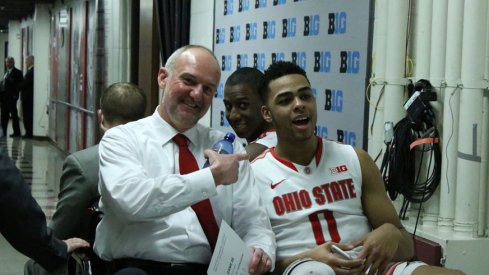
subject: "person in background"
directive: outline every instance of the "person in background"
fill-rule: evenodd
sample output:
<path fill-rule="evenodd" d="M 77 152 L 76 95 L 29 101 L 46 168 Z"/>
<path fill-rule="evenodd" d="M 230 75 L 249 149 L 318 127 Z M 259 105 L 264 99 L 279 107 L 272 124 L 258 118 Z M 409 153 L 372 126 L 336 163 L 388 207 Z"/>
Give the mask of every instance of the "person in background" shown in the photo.
<path fill-rule="evenodd" d="M 86 240 L 91 240 L 91 219 L 88 209 L 97 204 L 100 196 L 98 192 L 99 167 L 98 144 L 69 155 L 64 161 L 62 174 L 60 180 L 60 191 L 58 195 L 58 202 L 50 226 L 57 238 L 70 238 L 74 236 L 80 236 Z M 121 82 L 112 84 L 104 90 L 100 98 L 100 108 L 98 112 L 100 127 L 104 132 L 113 127 L 143 118 L 145 114 L 146 104 L 146 96 L 143 91 L 134 84 Z M 25 274 L 51 274 L 32 261 L 28 261 L 25 266 Z M 67 264 L 59 267 L 56 274 L 67 274 Z M 92 268 L 102 268 L 93 264 Z"/>
<path fill-rule="evenodd" d="M 34 56 L 30 55 L 25 58 L 25 65 L 27 69 L 24 79 L 20 86 L 20 90 L 22 105 L 22 109 L 23 121 L 25 130 L 25 134 L 23 138 L 33 138 L 33 101 L 34 67 Z"/>
<path fill-rule="evenodd" d="M 261 114 L 262 101 L 258 93 L 258 86 L 264 74 L 255 68 L 244 67 L 238 69 L 229 76 L 225 84 L 224 91 L 224 97 L 223 101 L 225 106 L 226 114 L 226 118 L 236 134 L 241 138 L 247 139 L 248 144 L 245 148 L 247 152 L 250 156 L 250 160 L 252 160 L 266 149 L 276 145 L 276 135 L 270 124 L 264 120 Z"/>
<path fill-rule="evenodd" d="M 104 215 L 97 228 L 94 250 L 101 258 L 112 262 L 112 272 L 127 267 L 138 267 L 150 274 L 206 274 L 213 251 L 221 221 L 226 221 L 251 249 L 252 257 L 248 265 L 250 274 L 262 274 L 273 268 L 274 260 L 275 242 L 268 218 L 258 199 L 248 157 L 240 143 L 234 143 L 234 154 L 219 154 L 209 148 L 224 137 L 224 133 L 197 123 L 208 111 L 217 89 L 220 77 L 220 66 L 213 53 L 203 46 L 189 45 L 179 49 L 172 54 L 158 73 L 158 84 L 163 93 L 160 103 L 152 116 L 108 130 L 100 142 L 100 207 Z M 201 169 L 208 158 L 210 166 Z"/>
<path fill-rule="evenodd" d="M 0 137 L 6 138 L 7 134 L 7 130 L 10 117 L 12 118 L 13 128 L 13 134 L 10 135 L 10 137 L 21 137 L 17 107 L 17 101 L 19 97 L 19 87 L 23 80 L 22 72 L 19 69 L 15 68 L 15 61 L 13 57 L 10 56 L 6 58 L 5 62 L 7 70 L 6 71 L 2 81 L 3 90 L 0 94 L 1 98 L 1 124 L 3 133 Z"/>
<path fill-rule="evenodd" d="M 416 261 L 412 262 L 414 255 L 412 236 L 404 229 L 391 202 L 387 196 L 379 170 L 368 154 L 362 149 L 323 139 L 314 134 L 317 117 L 316 101 L 305 71 L 292 62 L 280 61 L 269 66 L 265 73 L 260 92 L 265 105 L 262 109 L 263 118 L 275 127 L 278 139 L 277 146 L 267 150 L 252 163 L 253 168 L 262 201 L 268 211 L 277 242 L 277 272 L 287 274 L 461 274 L 457 271 L 431 266 Z M 332 252 L 333 244 L 344 250 L 350 259 L 343 258 L 338 254 Z"/>
<path fill-rule="evenodd" d="M 17 250 L 28 257 L 33 259 L 47 270 L 53 270 L 60 264 L 64 262 L 68 259 L 70 253 L 77 249 L 89 247 L 89 243 L 79 238 L 70 238 L 63 241 L 55 237 L 52 230 L 46 226 L 46 217 L 37 203 L 31 194 L 30 188 L 24 180 L 20 172 L 9 157 L 0 149 L 0 232 L 11 245 Z"/>

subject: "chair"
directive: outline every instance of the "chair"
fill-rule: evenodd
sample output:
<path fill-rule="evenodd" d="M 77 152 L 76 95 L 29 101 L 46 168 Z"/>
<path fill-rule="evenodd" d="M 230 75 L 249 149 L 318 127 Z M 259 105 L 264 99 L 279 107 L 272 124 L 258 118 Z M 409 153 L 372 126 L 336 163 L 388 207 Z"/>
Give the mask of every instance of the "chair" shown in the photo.
<path fill-rule="evenodd" d="M 95 237 L 96 227 L 103 217 L 103 213 L 99 210 L 97 206 L 94 206 L 87 209 L 88 213 L 88 220 L 85 231 L 86 235 L 85 240 L 90 243 L 90 248 L 74 252 L 70 258 L 68 262 L 68 275 L 103 275 L 107 273 L 107 267 L 108 263 L 97 256 L 93 250 L 93 248 Z"/>

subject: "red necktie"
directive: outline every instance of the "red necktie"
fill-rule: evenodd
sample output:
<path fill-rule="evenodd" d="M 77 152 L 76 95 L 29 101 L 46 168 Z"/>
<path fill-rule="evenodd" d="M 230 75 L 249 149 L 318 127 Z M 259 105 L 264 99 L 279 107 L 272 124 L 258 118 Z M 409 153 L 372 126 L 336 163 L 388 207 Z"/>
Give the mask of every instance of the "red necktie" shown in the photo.
<path fill-rule="evenodd" d="M 219 229 L 217 225 L 209 199 L 205 199 L 191 206 L 196 214 L 211 247 L 213 252 L 217 240 Z M 172 140 L 179 146 L 179 160 L 180 174 L 182 175 L 190 173 L 199 170 L 197 162 L 195 158 L 191 152 L 188 147 L 188 141 L 187 137 L 181 134 L 177 134 Z"/>

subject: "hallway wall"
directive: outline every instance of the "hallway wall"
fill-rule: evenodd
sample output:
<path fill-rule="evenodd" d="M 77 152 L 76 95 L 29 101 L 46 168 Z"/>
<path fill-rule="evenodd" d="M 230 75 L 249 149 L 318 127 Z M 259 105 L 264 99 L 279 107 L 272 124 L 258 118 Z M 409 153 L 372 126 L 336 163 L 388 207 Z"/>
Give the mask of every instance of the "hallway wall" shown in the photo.
<path fill-rule="evenodd" d="M 34 102 L 39 103 L 34 105 L 34 111 L 33 132 L 34 136 L 47 136 L 49 127 L 48 110 L 50 90 L 49 76 L 51 72 L 49 68 L 49 43 L 37 43 L 35 48 L 33 46 L 33 53 L 35 60 L 35 66 L 34 83 L 36 83 L 34 87 Z M 37 23 L 33 25 L 33 41 L 41 41 L 50 36 L 50 26 L 49 5 L 36 4 L 36 11 L 33 20 Z"/>
<path fill-rule="evenodd" d="M 369 134 L 369 152 L 373 157 L 380 153 L 384 154 L 388 149 L 384 142 L 384 121 L 396 123 L 407 115 L 403 105 L 409 97 L 408 90 L 409 84 L 424 79 L 430 81 L 437 98 L 429 104 L 433 110 L 440 139 L 435 142 L 409 150 L 418 154 L 415 158 L 419 166 L 416 171 L 418 178 L 412 182 L 405 178 L 398 182 L 406 190 L 423 189 L 434 166 L 430 162 L 430 147 L 437 143 L 441 151 L 441 160 L 436 162 L 441 168 L 439 184 L 430 199 L 421 203 L 410 203 L 406 217 L 402 222 L 409 231 L 440 244 L 443 248 L 442 263 L 449 267 L 459 268 L 470 274 L 483 274 L 489 267 L 489 262 L 482 260 L 489 246 L 487 217 L 489 213 L 487 199 L 489 183 L 487 176 L 489 169 L 487 162 L 487 138 L 482 133 L 487 131 L 489 116 L 487 106 L 489 99 L 486 61 L 489 53 L 486 46 L 489 30 L 487 23 L 488 5 L 487 0 L 376 0 L 374 35 L 372 51 L 372 75 L 370 81 L 370 118 L 368 129 L 374 129 Z M 399 196 L 394 203 L 400 206 L 404 196 Z M 390 175 L 384 175 L 388 180 Z"/>
<path fill-rule="evenodd" d="M 0 57 L 2 64 L 5 64 L 4 63 L 5 55 L 6 51 L 6 47 L 5 46 L 8 41 L 8 33 L 0 33 Z M 0 75 L 2 75 L 3 76 L 5 72 L 5 66 L 3 65 L 2 66 L 0 66 Z"/>
<path fill-rule="evenodd" d="M 21 57 L 21 27 L 20 22 L 16 21 L 11 21 L 10 20 L 9 25 L 8 42 L 9 40 L 8 49 L 8 56 L 12 56 L 15 60 L 15 66 L 20 69 L 20 64 L 22 64 Z"/>

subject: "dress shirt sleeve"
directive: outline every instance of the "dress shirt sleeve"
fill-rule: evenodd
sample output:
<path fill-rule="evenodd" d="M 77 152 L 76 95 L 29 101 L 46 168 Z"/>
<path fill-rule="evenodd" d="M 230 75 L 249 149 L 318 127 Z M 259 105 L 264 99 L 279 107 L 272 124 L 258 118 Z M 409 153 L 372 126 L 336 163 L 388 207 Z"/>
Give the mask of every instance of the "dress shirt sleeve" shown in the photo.
<path fill-rule="evenodd" d="M 85 171 L 76 157 L 70 154 L 66 159 L 63 165 L 63 171 L 60 180 L 60 192 L 58 196 L 58 203 L 51 224 L 50 224 L 58 238 L 64 239 L 76 237 L 86 238 L 86 225 L 89 217 L 87 213 L 88 208 L 92 206 L 94 199 L 98 197 L 95 187 L 98 182 L 92 183 L 87 177 L 87 173 L 96 173 L 92 171 Z"/>
<path fill-rule="evenodd" d="M 117 215 L 119 219 L 129 221 L 147 221 L 164 217 L 182 210 L 201 200 L 206 199 L 216 194 L 216 186 L 210 168 L 203 169 L 184 175 L 176 174 L 163 167 L 159 167 L 160 173 L 153 167 L 146 167 L 153 165 L 147 154 L 151 151 L 156 151 L 160 148 L 149 149 L 144 146 L 152 146 L 138 140 L 138 136 L 124 128 L 116 127 L 107 131 L 99 145 L 100 169 L 100 176 L 99 189 L 101 196 L 101 208 L 103 212 L 106 206 Z M 166 158 L 169 165 L 173 165 L 173 159 L 169 159 L 168 154 L 157 157 L 162 159 Z"/>
<path fill-rule="evenodd" d="M 261 248 L 269 255 L 272 260 L 272 271 L 275 264 L 275 253 L 276 247 L 275 236 L 272 230 L 270 222 L 266 211 L 259 198 L 259 194 L 256 187 L 254 178 L 249 161 L 243 161 L 240 168 L 239 181 L 235 186 L 234 194 L 233 215 L 232 227 L 237 233 L 249 246 L 253 246 Z"/>

